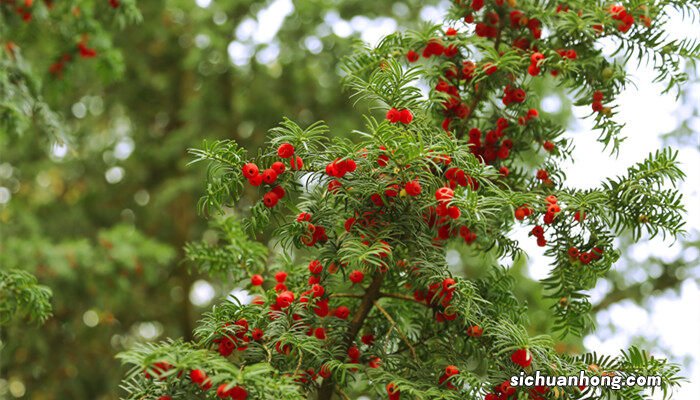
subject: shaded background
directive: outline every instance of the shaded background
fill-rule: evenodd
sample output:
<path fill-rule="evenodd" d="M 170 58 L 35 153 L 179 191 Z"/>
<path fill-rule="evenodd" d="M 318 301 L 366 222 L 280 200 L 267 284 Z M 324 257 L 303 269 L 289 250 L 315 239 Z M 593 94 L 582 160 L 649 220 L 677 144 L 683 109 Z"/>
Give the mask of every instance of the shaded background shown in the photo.
<path fill-rule="evenodd" d="M 355 40 L 375 43 L 382 35 L 427 21 L 440 21 L 449 3 L 436 1 L 383 2 L 360 0 L 249 1 L 239 0 L 150 0 L 138 2 L 144 22 L 121 29 L 111 25 L 109 32 L 115 48 L 88 61 L 76 63 L 59 80 L 45 72 L 66 44 L 52 37 L 49 27 L 20 23 L 9 30 L 42 80 L 43 98 L 60 117 L 65 136 L 34 123 L 22 132 L 0 131 L 0 207 L 2 267 L 25 268 L 53 290 L 53 317 L 41 327 L 18 321 L 0 330 L 0 397 L 39 399 L 116 399 L 122 370 L 113 356 L 135 342 L 189 336 L 200 314 L 236 287 L 199 275 L 182 261 L 182 246 L 188 241 L 214 236 L 195 209 L 204 184 L 202 167 L 187 167 L 187 148 L 199 146 L 203 139 L 234 138 L 251 150 L 263 144 L 265 132 L 286 115 L 304 125 L 322 118 L 336 135 L 347 135 L 363 121 L 339 85 L 339 58 L 350 53 Z M 700 340 L 700 295 L 698 185 L 700 83 L 693 80 L 679 97 L 658 95 L 662 87 L 651 83 L 649 69 L 631 67 L 636 83 L 619 101 L 627 139 L 617 160 L 604 152 L 586 121 L 572 119 L 585 116 L 588 110 L 571 110 L 566 95 L 545 84 L 541 87 L 542 109 L 569 124 L 578 149 L 567 171 L 571 186 L 588 187 L 644 158 L 647 153 L 668 143 L 680 148 L 683 168 L 689 175 L 684 187 L 689 236 L 673 243 L 657 239 L 632 246 L 607 278 L 592 292 L 600 330 L 584 339 L 568 338 L 557 345 L 560 351 L 582 352 L 587 348 L 612 353 L 633 343 L 684 364 L 686 376 L 696 377 L 678 398 L 690 399 L 700 391 Z M 548 262 L 522 231 L 515 233 L 531 257 L 514 262 L 512 272 L 520 276 L 519 296 L 529 302 L 533 334 L 549 330 L 549 309 L 536 280 L 547 276 Z M 447 254 L 453 269 L 472 277 L 482 274 L 491 261 L 454 249 Z M 699 36 L 691 24 L 678 21 L 670 34 Z"/>

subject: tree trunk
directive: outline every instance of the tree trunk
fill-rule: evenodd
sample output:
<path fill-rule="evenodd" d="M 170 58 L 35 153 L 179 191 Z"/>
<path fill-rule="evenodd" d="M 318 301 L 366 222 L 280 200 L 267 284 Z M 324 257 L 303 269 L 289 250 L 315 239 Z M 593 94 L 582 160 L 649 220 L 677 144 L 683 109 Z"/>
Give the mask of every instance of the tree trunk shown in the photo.
<path fill-rule="evenodd" d="M 380 292 L 385 274 L 377 270 L 374 275 L 372 281 L 366 290 L 364 296 L 349 325 L 344 345 L 344 351 L 338 360 L 343 360 L 346 356 L 347 350 L 350 348 L 363 325 L 373 306 L 375 301 L 380 297 Z M 331 400 L 335 387 L 332 377 L 324 380 L 318 391 L 318 400 Z"/>

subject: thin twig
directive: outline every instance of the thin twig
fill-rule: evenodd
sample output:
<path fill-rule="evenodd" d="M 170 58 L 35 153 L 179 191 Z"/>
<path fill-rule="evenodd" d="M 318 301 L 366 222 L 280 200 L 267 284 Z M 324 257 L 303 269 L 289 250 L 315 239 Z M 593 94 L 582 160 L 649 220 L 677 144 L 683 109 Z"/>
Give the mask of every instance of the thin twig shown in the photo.
<path fill-rule="evenodd" d="M 374 301 L 374 305 L 387 319 L 392 325 L 389 331 L 390 333 L 393 328 L 398 333 L 401 338 L 409 348 L 414 359 L 417 360 L 417 356 L 414 348 L 411 344 L 408 339 L 398 327 L 395 321 L 385 309 L 379 305 L 377 301 Z"/>
<path fill-rule="evenodd" d="M 413 297 L 412 296 L 395 293 L 387 293 L 381 292 L 380 297 L 394 298 L 413 302 L 423 305 L 427 307 L 428 305 L 424 302 L 417 300 Z"/>
<path fill-rule="evenodd" d="M 336 393 L 344 399 L 342 400 L 350 400 L 350 398 L 341 390 L 339 386 L 336 386 Z"/>
<path fill-rule="evenodd" d="M 296 377 L 301 366 L 303 359 L 303 352 L 301 351 L 299 351 L 300 356 L 298 361 L 297 365 L 293 374 L 294 377 Z"/>
<path fill-rule="evenodd" d="M 342 293 L 334 293 L 329 295 L 329 297 L 334 298 L 354 298 L 361 299 L 365 296 L 360 294 Z"/>

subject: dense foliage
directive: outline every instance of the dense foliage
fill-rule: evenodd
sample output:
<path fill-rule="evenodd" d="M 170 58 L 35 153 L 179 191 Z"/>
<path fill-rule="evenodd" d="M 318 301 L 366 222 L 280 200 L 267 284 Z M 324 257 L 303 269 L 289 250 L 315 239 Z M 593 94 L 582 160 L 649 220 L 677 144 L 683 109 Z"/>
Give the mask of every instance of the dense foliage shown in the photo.
<path fill-rule="evenodd" d="M 697 43 L 662 39 L 668 11 L 675 9 L 697 16 L 696 5 L 670 1 L 641 1 L 622 5 L 572 1 L 563 6 L 552 3 L 456 2 L 444 25 L 389 36 L 374 49 L 359 49 L 344 62 L 344 82 L 360 105 L 369 107 L 364 126 L 353 130 L 348 139 L 332 134 L 323 122 L 303 127 L 287 119 L 269 132 L 268 145 L 252 156 L 232 140 L 211 142 L 192 152 L 196 162 L 209 162 L 205 197 L 200 202 L 200 210 L 214 214 L 235 206 L 248 186 L 260 188 L 259 199 L 240 223 L 231 216 L 220 221 L 220 243 L 189 244 L 186 254 L 208 272 L 222 275 L 232 282 L 247 283 L 255 298 L 249 303 L 234 299 L 212 308 L 195 331 L 196 343 L 173 341 L 141 346 L 120 356 L 132 367 L 124 384 L 130 398 L 304 398 L 316 392 L 319 400 L 361 392 L 412 398 L 582 398 L 594 389 L 565 387 L 513 389 L 506 380 L 522 371 L 569 375 L 614 373 L 662 375 L 665 396 L 679 385 L 678 368 L 633 347 L 615 358 L 557 353 L 549 335 L 529 336 L 526 308 L 512 295 L 516 282 L 502 265 L 491 265 L 485 278 L 469 279 L 450 273 L 444 256 L 448 247 L 469 246 L 477 253 L 495 254 L 503 265 L 522 251 L 509 232 L 522 225 L 553 260 L 551 275 L 542 283 L 548 297 L 556 300 L 551 310 L 556 335 L 580 335 L 591 329 L 591 307 L 586 294 L 620 257 L 613 238 L 631 230 L 635 239 L 642 234 L 675 236 L 682 232 L 682 207 L 675 185 L 683 178 L 671 149 L 655 152 L 628 169 L 627 174 L 604 181 L 597 190 L 569 189 L 559 164 L 570 156 L 573 141 L 564 136 L 564 127 L 538 110 L 532 86 L 545 79 L 569 90 L 575 105 L 590 107 L 600 141 L 614 152 L 624 150 L 615 118 L 615 99 L 628 83 L 622 65 L 635 59 L 655 61 L 659 79 L 669 82 L 669 91 L 685 80 L 678 59 L 699 56 Z M 616 393 L 604 388 L 595 398 L 644 398 L 644 388 L 627 387 Z M 254 243 L 252 237 L 273 226 L 277 244 L 273 252 Z M 598 48 L 603 39 L 617 42 L 622 60 L 617 62 Z"/>

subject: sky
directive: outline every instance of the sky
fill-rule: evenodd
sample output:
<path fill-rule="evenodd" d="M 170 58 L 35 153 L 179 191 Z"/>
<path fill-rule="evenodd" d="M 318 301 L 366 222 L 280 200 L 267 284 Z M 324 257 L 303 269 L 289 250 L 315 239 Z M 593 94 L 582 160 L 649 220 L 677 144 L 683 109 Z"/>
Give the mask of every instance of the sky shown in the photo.
<path fill-rule="evenodd" d="M 569 187 L 589 188 L 598 186 L 603 179 L 624 174 L 628 166 L 643 160 L 650 153 L 664 146 L 659 136 L 674 129 L 680 120 L 689 115 L 691 109 L 681 107 L 673 93 L 660 95 L 663 85 L 652 83 L 654 75 L 649 67 L 637 67 L 635 63 L 629 70 L 631 79 L 637 86 L 631 85 L 615 102 L 620 105 L 618 120 L 626 124 L 622 132 L 626 139 L 617 158 L 610 156 L 596 140 L 597 134 L 591 130 L 592 121 L 579 119 L 590 113 L 587 107 L 573 110 L 578 122 L 566 133 L 575 139 L 574 163 L 569 162 L 564 166 Z M 670 356 L 677 360 L 688 358 L 694 361 L 682 373 L 692 381 L 680 390 L 675 398 L 682 400 L 695 399 L 700 391 L 700 288 L 694 281 L 687 281 L 682 286 L 679 294 L 666 294 L 652 301 L 646 309 L 628 302 L 620 302 L 598 315 L 599 330 L 584 339 L 586 347 L 602 354 L 618 355 L 620 349 L 629 347 L 631 337 L 658 335 L 660 346 L 671 350 L 671 355 L 651 353 L 659 357 Z M 280 50 L 276 47 L 275 36 L 285 18 L 294 11 L 291 0 L 274 0 L 258 14 L 257 19 L 247 19 L 239 23 L 235 30 L 237 39 L 230 44 L 228 50 L 232 62 L 237 65 L 244 65 L 250 62 L 253 55 L 251 44 L 268 43 L 270 50 L 256 56 L 259 63 L 273 62 Z M 687 230 L 696 235 L 700 230 L 700 194 L 700 159 L 697 147 L 680 149 L 681 168 L 689 175 L 682 187 L 687 213 Z M 383 36 L 397 30 L 396 22 L 389 18 L 370 19 L 360 16 L 345 21 L 332 11 L 324 17 L 333 34 L 345 37 L 357 31 L 366 43 L 375 44 Z M 682 252 L 679 243 L 655 239 L 632 248 L 633 259 L 641 261 L 650 255 L 672 260 Z M 528 240 L 526 229 L 514 234 L 529 255 L 530 276 L 537 279 L 548 276 L 549 262 L 532 240 Z M 689 21 L 682 21 L 679 15 L 668 27 L 668 33 L 673 37 L 692 37 L 700 39 L 700 30 Z M 214 296 L 213 287 L 202 281 L 197 283 L 190 299 L 196 303 L 207 303 Z M 424 20 L 440 22 L 449 3 L 445 2 L 437 7 L 427 6 L 420 10 L 420 15 Z M 306 46 L 313 54 L 323 50 L 320 40 L 310 35 L 305 41 Z M 696 104 L 700 104 L 700 84 L 695 83 L 688 89 Z M 604 294 L 605 285 L 603 283 L 591 292 L 593 302 Z M 698 250 L 688 250 L 683 256 L 688 260 L 698 260 Z M 545 97 L 542 108 L 557 107 L 557 101 Z M 214 0 L 195 0 L 200 7 L 209 7 Z M 700 119 L 696 118 L 692 125 L 696 134 L 700 129 Z M 398 2 L 394 11 L 398 13 L 409 11 Z M 615 48 L 608 42 L 603 49 L 611 53 Z M 609 322 L 617 328 L 613 331 L 607 328 Z M 244 293 L 236 291 L 235 296 L 244 297 Z"/>

